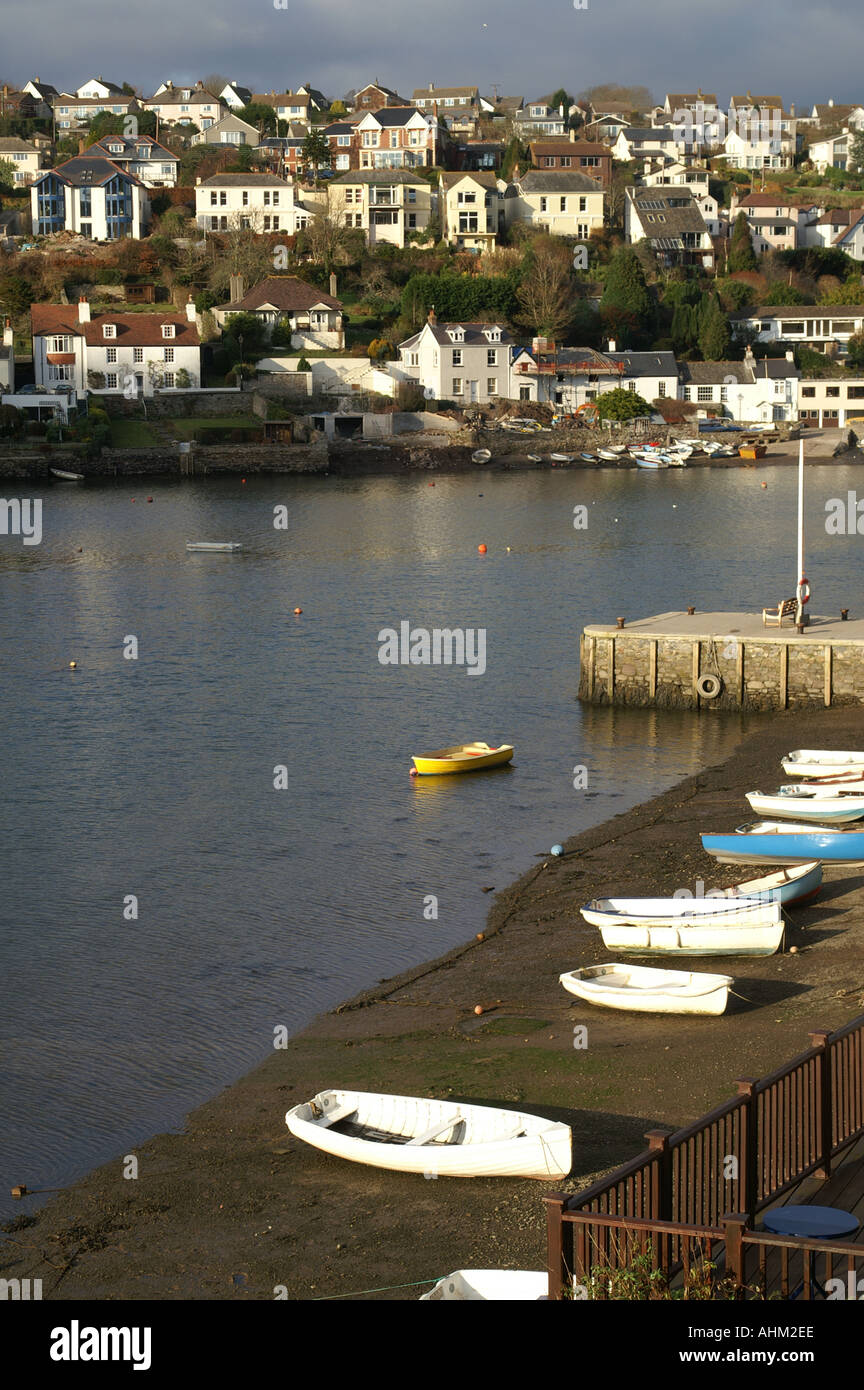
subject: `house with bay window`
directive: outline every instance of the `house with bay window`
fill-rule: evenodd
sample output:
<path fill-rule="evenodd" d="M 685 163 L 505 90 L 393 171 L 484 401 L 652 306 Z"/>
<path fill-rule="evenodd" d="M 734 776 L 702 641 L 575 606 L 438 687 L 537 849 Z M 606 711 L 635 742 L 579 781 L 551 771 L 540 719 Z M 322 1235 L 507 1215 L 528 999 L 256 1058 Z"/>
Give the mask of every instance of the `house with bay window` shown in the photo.
<path fill-rule="evenodd" d="M 400 369 L 404 376 L 416 382 L 439 400 L 451 400 L 460 404 L 485 403 L 497 398 L 508 398 L 510 393 L 510 371 L 515 341 L 505 325 L 493 323 L 439 323 L 433 309 L 420 331 L 398 345 Z"/>
<path fill-rule="evenodd" d="M 363 115 L 355 126 L 360 169 L 397 169 L 438 164 L 445 136 L 435 118 L 424 114 L 412 107 L 386 107 Z"/>
<path fill-rule="evenodd" d="M 834 356 L 842 357 L 846 353 L 849 339 L 864 332 L 864 305 L 841 306 L 835 305 L 796 305 L 792 306 L 771 306 L 730 315 L 730 324 L 735 335 L 763 343 L 785 343 L 813 348 Z"/>
<path fill-rule="evenodd" d="M 603 228 L 605 194 L 602 186 L 594 179 L 583 173 L 565 170 L 528 172 L 515 178 L 504 194 L 505 217 L 508 229 L 518 222 L 554 235 L 584 241 L 595 231 Z"/>
<path fill-rule="evenodd" d="M 464 172 L 441 173 L 439 184 L 439 206 L 441 211 L 443 239 L 457 248 L 482 252 L 493 248 L 504 216 L 503 194 L 506 185 L 491 172 Z"/>
<path fill-rule="evenodd" d="M 334 177 L 327 186 L 328 209 L 330 216 L 339 219 L 343 225 L 362 229 L 370 246 L 384 241 L 403 248 L 411 232 L 423 232 L 428 229 L 433 209 L 433 191 L 427 179 L 406 169 L 379 170 L 359 169 Z"/>
<path fill-rule="evenodd" d="M 128 137 L 121 135 L 108 135 L 83 151 L 84 158 L 106 157 L 119 167 L 132 175 L 147 187 L 172 187 L 176 185 L 180 157 L 152 137 Z"/>
<path fill-rule="evenodd" d="M 617 350 L 614 342 L 610 342 L 608 353 L 601 354 L 589 348 L 562 348 L 544 339 L 534 339 L 531 348 L 521 346 L 514 354 L 511 377 L 511 395 L 513 399 L 550 404 L 563 413 L 571 414 L 608 391 L 620 388 L 636 393 L 650 403 L 659 398 L 677 399 L 680 373 L 674 354 L 669 351 L 634 352 Z"/>
<path fill-rule="evenodd" d="M 343 349 L 345 345 L 341 302 L 334 297 L 294 276 L 269 276 L 246 292 L 242 275 L 233 275 L 230 284 L 231 299 L 228 303 L 213 309 L 215 319 L 222 328 L 231 316 L 238 313 L 254 314 L 269 333 L 279 324 L 289 326 L 291 334 L 291 347 L 300 350 Z"/>
<path fill-rule="evenodd" d="M 82 297 L 76 305 L 33 304 L 31 311 L 33 365 L 36 384 L 48 387 L 67 386 L 80 396 L 91 390 L 98 393 L 152 396 L 158 390 L 190 389 L 201 385 L 200 347 L 194 305 L 190 299 L 185 314 L 124 314 L 111 311 L 92 315 L 89 303 Z"/>
<path fill-rule="evenodd" d="M 201 131 L 208 129 L 224 115 L 228 108 L 221 98 L 206 90 L 200 81 L 186 86 L 176 86 L 170 79 L 160 85 L 152 97 L 141 101 L 141 106 L 157 115 L 162 123 L 183 126 L 194 124 Z"/>
<path fill-rule="evenodd" d="M 36 176 L 30 187 L 32 225 L 35 235 L 48 235 L 61 231 L 70 231 L 92 240 L 103 241 L 142 237 L 147 234 L 151 213 L 148 191 L 140 180 L 107 157 L 78 156 Z"/>

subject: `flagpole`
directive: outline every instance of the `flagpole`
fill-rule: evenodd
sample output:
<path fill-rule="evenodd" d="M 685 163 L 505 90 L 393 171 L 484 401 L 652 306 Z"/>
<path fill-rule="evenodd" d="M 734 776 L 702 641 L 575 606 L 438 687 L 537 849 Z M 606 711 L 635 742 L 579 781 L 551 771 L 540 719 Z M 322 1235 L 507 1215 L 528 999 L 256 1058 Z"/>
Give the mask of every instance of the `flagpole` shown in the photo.
<path fill-rule="evenodd" d="M 797 557 L 798 579 L 796 590 L 797 603 L 796 622 L 800 632 L 804 624 L 804 586 L 806 582 L 804 563 L 804 440 L 802 435 L 799 441 L 798 494 L 798 508 Z"/>

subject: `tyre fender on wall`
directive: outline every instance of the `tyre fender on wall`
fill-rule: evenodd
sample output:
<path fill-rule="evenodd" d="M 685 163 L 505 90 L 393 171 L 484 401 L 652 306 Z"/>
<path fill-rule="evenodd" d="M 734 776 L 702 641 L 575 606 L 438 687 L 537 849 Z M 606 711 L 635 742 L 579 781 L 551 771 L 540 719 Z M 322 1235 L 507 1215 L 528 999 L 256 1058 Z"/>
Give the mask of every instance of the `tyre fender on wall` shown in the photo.
<path fill-rule="evenodd" d="M 722 687 L 722 680 L 716 675 L 707 674 L 699 677 L 696 683 L 696 690 L 698 695 L 702 698 L 708 700 L 713 700 L 720 694 Z"/>

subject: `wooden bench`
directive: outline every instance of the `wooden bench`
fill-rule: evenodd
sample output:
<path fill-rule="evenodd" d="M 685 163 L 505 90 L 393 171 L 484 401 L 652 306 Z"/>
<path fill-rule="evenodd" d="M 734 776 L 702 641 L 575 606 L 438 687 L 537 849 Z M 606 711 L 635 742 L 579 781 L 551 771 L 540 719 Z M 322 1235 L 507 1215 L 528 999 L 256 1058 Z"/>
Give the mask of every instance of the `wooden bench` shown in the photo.
<path fill-rule="evenodd" d="M 797 618 L 798 600 L 794 597 L 782 601 L 775 609 L 763 608 L 762 613 L 763 626 L 772 625 L 782 626 L 783 619 L 790 616 L 794 622 Z"/>

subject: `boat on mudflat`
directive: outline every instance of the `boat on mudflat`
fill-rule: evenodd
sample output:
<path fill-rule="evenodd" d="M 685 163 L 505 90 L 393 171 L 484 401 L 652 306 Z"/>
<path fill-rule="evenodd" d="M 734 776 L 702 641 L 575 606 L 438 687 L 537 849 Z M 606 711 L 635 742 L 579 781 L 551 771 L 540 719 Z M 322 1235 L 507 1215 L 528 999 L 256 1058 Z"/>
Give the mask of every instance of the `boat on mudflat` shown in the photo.
<path fill-rule="evenodd" d="M 390 1170 L 455 1177 L 527 1177 L 542 1180 L 565 1178 L 572 1165 L 572 1137 L 570 1127 L 537 1115 L 489 1106 L 414 1097 L 333 1089 L 320 1092 L 312 1100 L 289 1109 L 284 1118 L 290 1131 L 298 1138 L 337 1157 Z"/>
<path fill-rule="evenodd" d="M 50 467 L 49 471 L 54 477 L 61 481 L 68 482 L 77 482 L 84 481 L 86 475 L 79 473 Z"/>
<path fill-rule="evenodd" d="M 786 775 L 818 779 L 858 773 L 864 774 L 864 752 L 803 749 L 790 752 L 781 762 Z"/>
<path fill-rule="evenodd" d="M 514 746 L 506 744 L 494 747 L 484 742 L 475 742 L 435 750 L 412 758 L 415 773 L 422 775 L 443 775 L 474 771 L 503 765 L 511 761 L 514 753 Z"/>
<path fill-rule="evenodd" d="M 453 1272 L 438 1281 L 432 1289 L 421 1296 L 420 1301 L 536 1301 L 548 1298 L 548 1273 L 544 1271 L 482 1270 L 467 1269 Z"/>
<path fill-rule="evenodd" d="M 852 822 L 864 818 L 864 794 L 853 791 L 844 791 L 836 786 L 825 788 L 800 787 L 796 784 L 783 786 L 774 794 L 764 794 L 758 791 L 745 794 L 754 813 L 765 818 L 783 817 L 826 824 L 840 824 Z"/>
<path fill-rule="evenodd" d="M 714 890 L 726 896 L 739 897 L 779 902 L 784 908 L 799 905 L 816 897 L 820 891 L 823 879 L 823 867 L 821 861 L 815 860 L 782 868 L 765 876 L 743 881 L 725 890 Z M 710 892 L 705 898 L 712 900 Z"/>
<path fill-rule="evenodd" d="M 634 955 L 673 954 L 679 956 L 737 955 L 755 956 L 770 955 L 777 951 L 783 938 L 784 927 L 781 905 L 775 902 L 757 903 L 741 912 L 728 911 L 681 917 L 664 924 L 651 919 L 611 920 L 601 927 L 603 943 L 611 951 Z"/>
<path fill-rule="evenodd" d="M 850 828 L 816 826 L 808 823 L 758 821 L 740 826 L 731 834 L 702 834 L 701 839 L 704 850 L 722 863 L 755 864 L 766 861 L 776 864 L 792 863 L 797 864 L 816 859 L 829 863 L 840 863 L 856 866 L 864 865 L 864 831 Z"/>
<path fill-rule="evenodd" d="M 597 1006 L 636 1012 L 721 1015 L 725 1010 L 733 978 L 725 975 L 668 970 L 616 963 L 588 967 L 563 974 L 558 978 L 564 988 L 581 999 Z"/>
<path fill-rule="evenodd" d="M 476 450 L 472 453 L 472 462 L 480 464 L 488 462 L 492 456 L 490 450 L 484 448 Z"/>
<path fill-rule="evenodd" d="M 594 899 L 579 910 L 585 921 L 601 928 L 614 923 L 649 923 L 660 926 L 675 925 L 681 921 L 723 915 L 745 918 L 749 915 L 763 913 L 767 905 L 770 909 L 770 899 L 764 898 L 747 899 L 738 895 L 728 896 L 724 894 L 716 897 L 624 898 Z"/>

